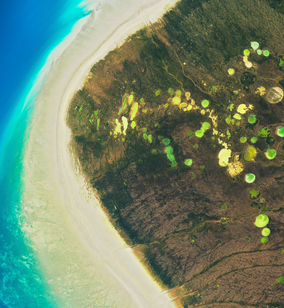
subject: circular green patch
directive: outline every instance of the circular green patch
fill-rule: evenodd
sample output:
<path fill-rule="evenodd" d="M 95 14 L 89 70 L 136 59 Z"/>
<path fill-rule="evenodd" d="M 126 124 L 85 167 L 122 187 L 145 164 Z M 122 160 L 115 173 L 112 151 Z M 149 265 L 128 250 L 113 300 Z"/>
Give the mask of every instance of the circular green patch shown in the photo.
<path fill-rule="evenodd" d="M 159 96 L 161 92 L 159 91 L 161 90 L 157 90 L 155 93 L 156 96 Z"/>
<path fill-rule="evenodd" d="M 266 57 L 268 57 L 270 54 L 271 53 L 267 50 L 263 50 L 263 55 Z"/>
<path fill-rule="evenodd" d="M 261 240 L 262 245 L 263 244 L 267 244 L 269 241 L 267 237 L 262 237 Z"/>
<path fill-rule="evenodd" d="M 186 164 L 184 165 L 191 166 L 193 163 L 192 159 L 186 159 L 184 163 Z"/>
<path fill-rule="evenodd" d="M 189 137 L 190 135 L 190 137 L 194 135 L 193 132 L 189 132 L 188 135 Z"/>
<path fill-rule="evenodd" d="M 257 142 L 257 137 L 252 137 L 251 139 L 251 143 L 253 143 L 253 144 Z"/>
<path fill-rule="evenodd" d="M 266 226 L 269 222 L 269 220 L 268 216 L 264 214 L 261 214 L 257 216 L 255 221 L 255 225 L 260 228 L 262 228 Z"/>
<path fill-rule="evenodd" d="M 276 277 L 278 278 L 276 279 L 278 283 L 282 283 L 284 280 L 283 276 L 278 276 L 280 277 Z"/>
<path fill-rule="evenodd" d="M 157 152 L 157 149 L 153 149 L 152 152 L 154 154 L 158 153 Z"/>
<path fill-rule="evenodd" d="M 209 105 L 209 101 L 207 100 L 203 100 L 201 103 L 201 104 L 203 108 L 207 108 Z"/>
<path fill-rule="evenodd" d="M 247 137 L 241 137 L 240 140 L 241 143 L 245 143 L 247 141 Z"/>
<path fill-rule="evenodd" d="M 252 42 L 251 43 L 251 47 L 255 50 L 259 48 L 259 43 L 255 41 L 254 41 Z"/>
<path fill-rule="evenodd" d="M 195 135 L 199 138 L 203 137 L 204 133 L 202 130 L 199 130 L 195 132 Z"/>
<path fill-rule="evenodd" d="M 181 96 L 182 92 L 179 90 L 177 90 L 176 93 L 178 96 Z"/>
<path fill-rule="evenodd" d="M 265 154 L 268 159 L 271 160 L 275 158 L 277 154 L 277 151 L 274 149 L 268 149 L 266 153 Z"/>
<path fill-rule="evenodd" d="M 173 101 L 174 105 L 179 105 L 181 101 L 180 97 L 175 96 L 172 101 Z"/>
<path fill-rule="evenodd" d="M 259 50 L 258 48 L 257 53 L 258 55 L 262 55 L 262 50 Z"/>
<path fill-rule="evenodd" d="M 203 122 L 202 125 L 202 129 L 206 130 L 210 128 L 210 123 L 206 122 Z"/>
<path fill-rule="evenodd" d="M 250 240 L 249 237 L 246 237 L 245 240 L 248 241 Z"/>
<path fill-rule="evenodd" d="M 144 132 L 143 137 L 146 141 L 148 138 L 147 134 L 145 133 Z"/>
<path fill-rule="evenodd" d="M 272 231 L 268 228 L 264 228 L 262 231 L 262 235 L 265 236 L 269 236 L 271 232 Z"/>
<path fill-rule="evenodd" d="M 175 160 L 175 156 L 172 154 L 167 154 L 168 159 L 172 162 L 176 161 Z"/>
<path fill-rule="evenodd" d="M 256 177 L 255 176 L 253 173 L 248 173 L 250 174 L 246 174 L 245 177 L 245 181 L 248 183 L 253 183 L 254 182 Z"/>
<path fill-rule="evenodd" d="M 199 168 L 201 168 L 201 170 L 205 169 L 205 166 L 203 165 Z"/>
<path fill-rule="evenodd" d="M 248 123 L 253 124 L 255 124 L 257 121 L 256 115 L 249 115 L 248 119 Z"/>
<path fill-rule="evenodd" d="M 176 167 L 177 166 L 177 162 L 175 161 L 172 162 L 172 167 Z"/>
<path fill-rule="evenodd" d="M 165 139 L 164 141 L 164 145 L 167 146 L 170 144 L 170 139 Z"/>
<path fill-rule="evenodd" d="M 221 204 L 221 209 L 226 209 L 226 205 L 224 203 L 222 206 Z"/>
<path fill-rule="evenodd" d="M 167 146 L 169 147 L 166 147 L 165 152 L 168 154 L 172 154 L 173 152 L 173 148 L 171 146 Z"/>
<path fill-rule="evenodd" d="M 250 51 L 247 49 L 246 48 L 243 52 L 243 53 L 245 56 L 249 56 L 250 55 Z"/>
<path fill-rule="evenodd" d="M 194 149 L 197 149 L 198 147 L 197 143 L 196 145 L 195 143 L 193 146 Z"/>
<path fill-rule="evenodd" d="M 284 137 L 284 126 L 282 126 L 278 128 L 276 132 L 277 135 L 281 137 Z"/>
<path fill-rule="evenodd" d="M 230 75 L 234 75 L 235 71 L 234 69 L 230 68 L 228 70 L 228 74 Z"/>

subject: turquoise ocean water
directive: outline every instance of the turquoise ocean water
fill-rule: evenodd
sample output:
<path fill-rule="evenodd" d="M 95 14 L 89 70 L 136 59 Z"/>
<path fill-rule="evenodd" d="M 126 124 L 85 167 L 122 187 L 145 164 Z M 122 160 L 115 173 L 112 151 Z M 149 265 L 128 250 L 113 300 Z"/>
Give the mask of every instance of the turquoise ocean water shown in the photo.
<path fill-rule="evenodd" d="M 25 240 L 19 225 L 18 214 L 20 209 L 21 195 L 23 191 L 23 183 L 21 179 L 22 165 L 22 156 L 27 136 L 29 121 L 33 111 L 32 105 L 36 98 L 40 85 L 33 87 L 39 77 L 39 73 L 44 66 L 48 56 L 55 47 L 66 38 L 76 23 L 90 13 L 86 5 L 80 4 L 81 0 L 43 0 L 39 1 L 31 0 L 0 1 L 0 40 L 1 44 L 0 57 L 0 78 L 1 90 L 0 105 L 1 109 L 0 118 L 0 200 L 0 307 L 30 308 L 37 307 L 57 307 L 55 300 L 49 292 L 33 252 Z"/>

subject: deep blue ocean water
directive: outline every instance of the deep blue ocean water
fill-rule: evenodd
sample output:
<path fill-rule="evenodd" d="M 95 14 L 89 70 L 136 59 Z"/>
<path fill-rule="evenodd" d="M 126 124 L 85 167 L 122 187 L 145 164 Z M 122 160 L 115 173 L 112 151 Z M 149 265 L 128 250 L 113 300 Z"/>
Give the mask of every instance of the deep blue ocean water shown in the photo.
<path fill-rule="evenodd" d="M 0 1 L 0 83 L 1 87 L 0 106 L 0 203 L 0 307 L 30 308 L 37 307 L 57 307 L 55 299 L 50 293 L 40 272 L 39 266 L 31 248 L 24 241 L 24 237 L 18 223 L 17 214 L 20 208 L 21 196 L 23 189 L 23 183 L 21 182 L 22 158 L 23 147 L 29 121 L 32 115 L 32 108 L 23 108 L 23 106 L 30 106 L 36 98 L 36 93 L 30 93 L 28 102 L 26 100 L 27 96 L 33 85 L 50 52 L 71 32 L 75 23 L 87 15 L 89 10 L 83 5 L 79 5 L 82 0 L 12 0 L 10 1 Z"/>

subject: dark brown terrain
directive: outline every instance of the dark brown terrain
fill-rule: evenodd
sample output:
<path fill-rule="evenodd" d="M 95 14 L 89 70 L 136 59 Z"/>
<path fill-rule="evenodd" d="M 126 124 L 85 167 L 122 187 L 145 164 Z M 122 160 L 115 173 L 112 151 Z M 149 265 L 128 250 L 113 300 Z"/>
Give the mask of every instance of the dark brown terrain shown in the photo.
<path fill-rule="evenodd" d="M 284 103 L 271 104 L 267 100 L 268 90 L 272 87 L 284 88 L 283 58 L 284 54 L 284 1 L 247 0 L 207 1 L 183 0 L 161 20 L 135 33 L 120 47 L 112 51 L 92 68 L 83 88 L 74 97 L 69 109 L 68 124 L 73 134 L 72 150 L 78 155 L 82 169 L 99 196 L 113 223 L 138 254 L 143 253 L 143 260 L 183 307 L 248 307 L 284 307 L 284 284 L 280 281 L 284 273 L 284 139 L 277 134 L 277 129 L 284 125 Z M 271 231 L 266 244 L 262 243 L 262 229 L 254 224 L 257 215 L 265 213 L 269 219 L 268 227 Z M 231 150 L 231 158 L 220 167 L 218 156 L 222 149 Z M 270 52 L 260 55 L 251 46 L 252 41 L 260 42 L 259 50 Z M 256 175 L 254 183 L 247 183 L 244 176 L 249 173 Z M 267 157 L 269 149 L 276 150 L 277 156 L 271 160 Z M 255 116 L 256 123 L 249 123 L 249 116 Z M 246 48 L 250 53 L 245 61 Z M 234 69 L 234 74 L 229 74 L 228 69 Z"/>

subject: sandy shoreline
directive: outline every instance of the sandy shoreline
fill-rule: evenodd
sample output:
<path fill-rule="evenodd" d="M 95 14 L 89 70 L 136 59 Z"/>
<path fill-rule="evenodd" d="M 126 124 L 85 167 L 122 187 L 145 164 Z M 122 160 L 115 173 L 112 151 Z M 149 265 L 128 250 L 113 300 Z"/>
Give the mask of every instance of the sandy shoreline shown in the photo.
<path fill-rule="evenodd" d="M 175 307 L 168 295 L 152 280 L 133 253 L 110 224 L 95 198 L 89 191 L 81 174 L 75 171 L 68 149 L 70 138 L 70 131 L 66 125 L 65 118 L 69 102 L 75 92 L 79 89 L 92 65 L 103 57 L 120 42 L 148 21 L 154 22 L 160 16 L 166 5 L 175 3 L 177 1 L 140 1 L 135 4 L 129 0 L 119 4 L 105 5 L 96 19 L 92 15 L 77 37 L 56 62 L 44 84 L 38 97 L 25 154 L 25 172 L 24 176 L 25 188 L 23 199 L 23 217 L 25 222 L 22 226 L 40 261 L 48 284 L 62 307 Z"/>

